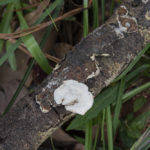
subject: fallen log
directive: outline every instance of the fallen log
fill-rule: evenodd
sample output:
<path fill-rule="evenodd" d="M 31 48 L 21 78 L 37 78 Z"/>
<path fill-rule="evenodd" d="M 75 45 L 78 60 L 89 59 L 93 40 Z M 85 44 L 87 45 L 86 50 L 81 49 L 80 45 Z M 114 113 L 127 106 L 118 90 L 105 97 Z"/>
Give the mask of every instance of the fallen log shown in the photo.
<path fill-rule="evenodd" d="M 36 150 L 39 146 L 44 141 L 58 128 L 65 122 L 76 114 L 66 110 L 64 106 L 57 104 L 54 99 L 54 94 L 55 90 L 63 84 L 63 81 L 72 80 L 78 81 L 79 83 L 83 83 L 88 86 L 89 91 L 91 92 L 94 97 L 105 87 L 109 85 L 128 65 L 135 57 L 142 50 L 146 44 L 150 42 L 150 4 L 149 0 L 125 0 L 125 2 L 118 8 L 110 19 L 103 25 L 95 30 L 79 43 L 73 49 L 62 61 L 54 70 L 52 74 L 47 77 L 44 81 L 34 92 L 30 93 L 18 102 L 4 117 L 0 119 L 0 150 Z"/>

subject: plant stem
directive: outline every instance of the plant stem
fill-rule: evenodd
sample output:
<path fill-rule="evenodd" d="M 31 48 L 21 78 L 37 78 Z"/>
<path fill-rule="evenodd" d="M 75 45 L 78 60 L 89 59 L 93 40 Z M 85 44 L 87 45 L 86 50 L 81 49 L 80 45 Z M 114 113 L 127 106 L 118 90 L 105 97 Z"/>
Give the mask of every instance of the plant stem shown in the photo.
<path fill-rule="evenodd" d="M 84 0 L 83 3 L 84 10 L 83 13 L 83 36 L 86 37 L 88 33 L 88 27 L 89 29 L 88 21 L 89 23 L 88 18 L 88 0 Z"/>
<path fill-rule="evenodd" d="M 99 25 L 99 20 L 98 16 L 99 10 L 98 4 L 98 0 L 93 0 L 93 27 L 94 29 L 98 27 Z"/>
<path fill-rule="evenodd" d="M 111 114 L 110 107 L 109 105 L 106 109 L 106 115 L 107 129 L 108 143 L 108 150 L 113 150 L 113 135 L 112 132 L 113 134 L 112 129 L 112 123 Z"/>
<path fill-rule="evenodd" d="M 86 130 L 85 135 L 86 133 L 85 140 L 85 150 L 91 150 L 92 144 L 92 120 L 90 120 L 86 125 Z"/>
<path fill-rule="evenodd" d="M 111 17 L 114 9 L 114 0 L 111 1 L 110 11 L 110 15 Z"/>
<path fill-rule="evenodd" d="M 102 23 L 106 22 L 105 21 L 105 0 L 101 0 L 101 4 L 102 14 Z"/>
<path fill-rule="evenodd" d="M 120 82 L 120 84 L 117 100 L 115 110 L 113 124 L 113 130 L 114 136 L 116 131 L 116 130 L 118 126 L 119 121 L 119 117 L 122 103 L 122 98 L 125 86 L 125 78 L 123 77 Z"/>
<path fill-rule="evenodd" d="M 106 114 L 105 116 L 106 112 L 106 109 L 103 109 L 103 115 L 101 129 L 101 138 L 103 145 L 103 150 L 105 150 L 105 137 L 104 130 L 105 120 Z"/>

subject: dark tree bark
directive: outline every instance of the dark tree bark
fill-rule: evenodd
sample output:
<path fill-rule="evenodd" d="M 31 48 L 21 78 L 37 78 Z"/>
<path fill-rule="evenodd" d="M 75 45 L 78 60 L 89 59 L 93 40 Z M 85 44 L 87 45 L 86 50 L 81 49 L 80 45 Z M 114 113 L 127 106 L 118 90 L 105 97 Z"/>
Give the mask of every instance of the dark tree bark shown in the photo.
<path fill-rule="evenodd" d="M 86 84 L 91 92 L 95 96 L 105 87 L 109 85 L 113 79 L 119 75 L 127 66 L 132 59 L 139 53 L 150 40 L 150 2 L 147 0 L 125 0 L 125 3 L 120 6 L 115 12 L 113 16 L 103 25 L 95 30 L 79 43 L 73 49 L 53 72 L 33 93 L 29 94 L 19 101 L 6 115 L 6 116 L 0 119 L 0 150 L 36 150 L 43 141 L 47 138 L 58 128 L 65 122 L 76 114 L 66 111 L 64 107 L 55 104 L 53 97 L 54 90 L 61 85 L 64 80 L 72 79 Z"/>

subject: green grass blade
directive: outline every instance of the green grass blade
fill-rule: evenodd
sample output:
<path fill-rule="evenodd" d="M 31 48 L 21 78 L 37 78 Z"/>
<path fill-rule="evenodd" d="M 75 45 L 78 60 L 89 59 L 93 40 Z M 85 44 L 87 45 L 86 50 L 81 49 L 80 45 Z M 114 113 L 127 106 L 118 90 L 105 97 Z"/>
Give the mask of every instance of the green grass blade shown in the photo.
<path fill-rule="evenodd" d="M 97 126 L 96 134 L 94 142 L 93 150 L 96 150 L 96 147 L 98 139 L 99 132 L 100 128 L 100 124 L 98 122 L 98 128 Z M 97 118 L 99 122 L 100 119 L 101 118 Z"/>
<path fill-rule="evenodd" d="M 10 51 L 11 48 L 13 44 L 7 41 L 6 44 L 6 49 L 7 53 L 11 53 L 7 55 L 10 57 L 8 57 L 8 61 L 10 66 L 12 70 L 16 70 L 17 67 L 16 62 L 15 54 Z"/>
<path fill-rule="evenodd" d="M 111 0 L 110 13 L 110 17 L 113 13 L 115 0 Z"/>
<path fill-rule="evenodd" d="M 99 25 L 99 14 L 98 16 L 99 12 L 99 6 L 98 8 L 99 4 L 98 6 L 98 0 L 93 0 L 93 27 L 94 29 L 98 27 Z"/>
<path fill-rule="evenodd" d="M 37 62 L 43 70 L 44 71 L 49 74 L 51 71 L 52 70 L 51 67 L 50 67 L 48 62 L 41 50 L 41 49 L 36 41 L 32 35 L 31 34 L 26 36 L 25 36 L 21 38 L 27 48 Z M 25 29 L 29 27 L 28 26 L 25 20 L 21 11 L 17 11 L 17 13 L 19 20 L 21 28 L 21 29 Z M 16 9 L 20 9 L 21 7 L 19 2 L 17 3 L 16 4 Z"/>
<path fill-rule="evenodd" d="M 101 113 L 96 117 L 97 123 L 96 136 L 95 136 L 93 148 L 92 150 L 96 150 L 96 149 L 98 138 L 99 133 L 101 124 L 103 120 L 100 118 L 102 117 Z M 95 120 L 95 119 L 94 118 L 94 120 Z"/>
<path fill-rule="evenodd" d="M 51 4 L 50 5 L 45 11 L 46 12 L 43 12 L 41 16 L 39 16 L 41 17 L 37 19 L 34 24 L 39 24 L 48 16 L 52 13 L 52 10 L 53 12 L 56 7 L 61 7 L 64 1 L 65 0 L 56 0 Z"/>
<path fill-rule="evenodd" d="M 52 146 L 52 150 L 56 150 L 54 145 L 52 137 L 50 137 L 50 141 Z"/>
<path fill-rule="evenodd" d="M 123 95 L 122 100 L 124 102 L 125 102 L 137 94 L 150 87 L 150 82 L 148 82 L 138 87 Z"/>
<path fill-rule="evenodd" d="M 8 33 L 9 27 L 10 27 L 10 23 L 13 13 L 14 8 L 14 4 L 12 3 L 8 4 L 8 5 L 4 13 L 2 20 L 0 24 L 0 33 Z M 0 39 L 0 53 L 2 51 L 4 40 Z"/>
<path fill-rule="evenodd" d="M 4 5 L 14 2 L 19 1 L 17 0 L 0 0 L 0 5 Z"/>
<path fill-rule="evenodd" d="M 104 129 L 105 125 L 105 120 L 106 116 L 105 118 L 106 114 L 105 116 L 106 112 L 106 109 L 107 108 L 103 109 L 103 115 L 101 129 L 101 139 L 103 147 L 103 150 L 107 149 L 106 148 L 105 141 L 105 127 Z"/>
<path fill-rule="evenodd" d="M 92 120 L 91 120 L 86 124 L 85 137 L 85 150 L 91 150 L 92 144 Z"/>
<path fill-rule="evenodd" d="M 113 150 L 113 136 L 112 127 L 112 123 L 111 114 L 110 107 L 109 105 L 106 109 L 106 117 L 107 129 L 108 143 L 108 150 Z"/>
<path fill-rule="evenodd" d="M 148 70 L 150 68 L 150 64 L 144 64 L 142 65 L 141 65 L 137 68 L 128 74 L 129 75 L 125 78 L 125 82 L 127 82 L 139 75 L 140 72 Z"/>
<path fill-rule="evenodd" d="M 16 70 L 17 67 L 16 62 L 15 53 L 12 53 L 10 50 L 10 48 L 14 45 L 8 41 L 6 41 L 6 52 L 9 53 L 10 53 L 8 59 L 9 64 L 12 70 Z M 10 27 L 9 25 L 8 33 L 10 33 L 11 30 Z"/>
<path fill-rule="evenodd" d="M 106 22 L 105 21 L 105 0 L 101 0 L 101 4 L 102 12 L 102 23 Z"/>
<path fill-rule="evenodd" d="M 116 79 L 112 82 L 115 82 L 119 80 L 127 74 L 135 65 L 140 59 L 143 55 L 150 47 L 150 43 L 146 45 L 143 50 L 142 49 L 139 53 L 129 65 Z"/>
<path fill-rule="evenodd" d="M 89 23 L 88 18 L 88 0 L 84 0 L 83 3 L 84 10 L 83 13 L 83 36 L 86 37 L 88 33 L 89 28 L 88 21 Z"/>
<path fill-rule="evenodd" d="M 117 99 L 116 104 L 114 115 L 113 124 L 113 131 L 114 135 L 115 135 L 117 127 L 118 127 L 119 119 L 120 112 L 122 103 L 122 98 L 125 86 L 125 80 L 123 77 L 120 82 L 119 88 L 118 95 Z"/>
<path fill-rule="evenodd" d="M 21 40 L 19 40 L 21 39 L 17 40 L 17 42 L 13 44 L 11 44 L 11 48 L 10 46 L 6 53 L 1 57 L 3 58 L 0 58 L 0 67 L 13 53 L 14 55 L 14 53 L 17 48 L 21 43 Z M 9 53 L 8 54 L 8 52 L 9 52 Z"/>

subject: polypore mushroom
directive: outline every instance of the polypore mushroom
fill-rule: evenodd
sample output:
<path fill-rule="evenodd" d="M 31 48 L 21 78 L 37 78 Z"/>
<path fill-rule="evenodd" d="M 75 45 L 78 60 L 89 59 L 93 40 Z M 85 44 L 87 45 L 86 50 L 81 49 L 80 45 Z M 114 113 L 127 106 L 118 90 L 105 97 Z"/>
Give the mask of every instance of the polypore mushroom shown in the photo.
<path fill-rule="evenodd" d="M 66 110 L 68 110 L 68 111 L 82 115 L 83 115 L 92 107 L 93 103 L 93 97 L 92 93 L 88 91 L 88 86 L 84 84 L 74 80 L 65 80 L 62 85 L 57 88 L 54 92 L 54 99 L 57 104 L 61 104 L 65 106 Z"/>

